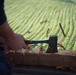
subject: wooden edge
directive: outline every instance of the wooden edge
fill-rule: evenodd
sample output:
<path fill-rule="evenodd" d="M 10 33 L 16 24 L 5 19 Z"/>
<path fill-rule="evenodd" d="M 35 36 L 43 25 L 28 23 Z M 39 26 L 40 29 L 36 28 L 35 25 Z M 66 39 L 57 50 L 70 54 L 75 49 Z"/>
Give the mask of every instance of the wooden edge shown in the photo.
<path fill-rule="evenodd" d="M 29 65 L 43 66 L 49 66 L 54 67 L 61 66 L 65 68 L 76 68 L 76 51 L 71 51 L 67 50 L 69 51 L 63 50 L 61 50 L 56 53 L 38 53 L 40 52 L 36 53 L 23 53 L 25 54 L 19 53 L 13 53 L 12 57 L 12 61 L 9 62 L 11 62 L 15 64 Z M 11 54 L 10 55 L 8 54 L 6 55 L 10 57 L 7 58 L 9 58 L 10 61 Z"/>

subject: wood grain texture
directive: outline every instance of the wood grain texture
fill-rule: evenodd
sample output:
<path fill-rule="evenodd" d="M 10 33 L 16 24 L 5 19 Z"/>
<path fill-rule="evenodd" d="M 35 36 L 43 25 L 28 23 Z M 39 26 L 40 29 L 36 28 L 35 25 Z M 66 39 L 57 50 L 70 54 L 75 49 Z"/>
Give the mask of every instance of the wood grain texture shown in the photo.
<path fill-rule="evenodd" d="M 28 51 L 26 54 L 26 52 L 22 54 L 21 52 L 12 53 L 8 53 L 7 55 L 9 62 L 17 65 L 31 65 L 34 66 L 32 65 L 37 66 L 49 66 L 54 67 L 61 66 L 65 68 L 76 68 L 76 51 L 69 51 L 63 50 L 59 51 L 56 53 L 39 53 L 41 52 L 37 49 L 33 49 L 34 53 L 33 52 L 29 53 Z M 12 56 L 12 61 L 11 59 Z"/>

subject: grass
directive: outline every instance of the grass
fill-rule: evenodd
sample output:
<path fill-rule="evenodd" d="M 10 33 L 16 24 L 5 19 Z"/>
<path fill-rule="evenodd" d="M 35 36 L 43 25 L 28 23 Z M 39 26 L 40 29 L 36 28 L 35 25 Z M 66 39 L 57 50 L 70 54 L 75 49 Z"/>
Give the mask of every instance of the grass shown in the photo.
<path fill-rule="evenodd" d="M 37 40 L 47 39 L 50 37 L 46 37 L 46 34 L 48 27 L 49 29 L 50 30 L 48 34 L 49 36 L 52 35 L 57 35 L 58 37 L 58 43 L 62 44 L 67 50 L 76 50 L 76 32 L 75 34 L 76 30 L 76 0 L 5 0 L 5 9 L 8 20 L 9 23 L 12 29 L 17 33 L 19 33 L 23 35 L 26 39 Z M 66 37 L 64 37 L 62 33 L 60 28 L 59 27 L 59 23 L 61 23 L 63 28 L 66 35 Z M 41 22 L 46 20 L 47 18 L 47 22 L 43 22 L 41 25 Z M 58 48 L 59 50 L 63 48 Z M 46 47 L 44 44 L 44 48 Z"/>

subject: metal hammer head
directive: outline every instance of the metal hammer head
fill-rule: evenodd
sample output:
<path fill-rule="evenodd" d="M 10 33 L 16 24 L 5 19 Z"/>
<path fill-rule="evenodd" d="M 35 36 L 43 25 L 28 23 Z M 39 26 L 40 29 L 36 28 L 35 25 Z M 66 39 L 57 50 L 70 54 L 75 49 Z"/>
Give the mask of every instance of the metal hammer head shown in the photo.
<path fill-rule="evenodd" d="M 30 44 L 34 44 L 43 43 L 47 43 L 48 44 L 48 48 L 46 52 L 47 53 L 53 53 L 58 52 L 57 49 L 57 36 L 55 35 L 51 35 L 49 39 L 47 40 L 24 40 L 25 44 L 28 44 L 26 45 Z"/>
<path fill-rule="evenodd" d="M 49 45 L 47 50 L 46 53 L 53 53 L 58 52 L 57 47 L 57 36 L 55 35 L 51 35 L 49 39 L 48 44 Z"/>

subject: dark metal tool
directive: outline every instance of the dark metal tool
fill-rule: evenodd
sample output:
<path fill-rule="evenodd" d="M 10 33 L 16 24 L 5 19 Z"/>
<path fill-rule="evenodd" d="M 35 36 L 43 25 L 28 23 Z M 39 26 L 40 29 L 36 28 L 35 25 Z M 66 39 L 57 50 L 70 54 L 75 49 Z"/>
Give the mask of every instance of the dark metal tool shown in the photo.
<path fill-rule="evenodd" d="M 49 40 L 24 40 L 25 42 L 25 44 L 33 44 L 44 43 L 48 43 Z"/>
<path fill-rule="evenodd" d="M 48 44 L 48 48 L 46 52 L 47 53 L 53 53 L 58 52 L 57 47 L 57 36 L 55 35 L 51 35 L 49 39 L 47 40 L 24 40 L 24 41 L 26 45 L 33 44 L 46 43 Z"/>

